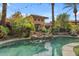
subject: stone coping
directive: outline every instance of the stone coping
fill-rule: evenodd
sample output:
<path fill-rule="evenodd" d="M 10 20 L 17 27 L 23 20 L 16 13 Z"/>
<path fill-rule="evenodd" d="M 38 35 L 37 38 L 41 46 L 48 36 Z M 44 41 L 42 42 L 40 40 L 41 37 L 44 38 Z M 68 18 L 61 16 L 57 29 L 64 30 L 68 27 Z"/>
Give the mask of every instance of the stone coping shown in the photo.
<path fill-rule="evenodd" d="M 9 42 L 21 40 L 29 40 L 32 39 L 30 40 L 34 39 L 32 40 L 37 39 L 43 39 L 41 38 L 47 39 L 45 38 L 50 39 L 51 38 L 52 39 L 54 37 L 63 37 L 61 36 L 66 37 L 72 37 L 74 36 L 66 35 L 52 35 L 52 36 L 40 37 L 35 37 L 23 38 L 15 38 L 8 40 L 0 41 L 0 44 L 4 43 L 7 42 L 5 43 Z M 75 36 L 78 38 L 79 38 L 79 37 Z"/>
<path fill-rule="evenodd" d="M 0 41 L 0 45 L 6 43 L 12 42 L 15 41 L 28 40 L 42 40 L 42 39 L 43 38 L 43 40 L 51 40 L 52 38 L 57 37 L 63 37 L 61 36 L 66 37 L 72 37 L 74 36 L 66 35 L 52 35 L 54 36 L 46 37 L 39 37 L 41 38 L 35 37 L 31 38 L 33 37 L 25 38 L 15 38 L 8 40 Z M 77 38 L 79 38 L 78 36 Z"/>
<path fill-rule="evenodd" d="M 74 47 L 78 45 L 79 45 L 79 42 L 75 42 L 77 43 L 70 43 L 63 46 L 62 51 L 62 55 L 65 56 L 76 56 L 75 52 L 73 50 Z"/>
<path fill-rule="evenodd" d="M 65 35 L 53 35 L 53 37 L 77 37 L 77 36 Z"/>
<path fill-rule="evenodd" d="M 11 42 L 15 41 L 26 40 L 31 38 L 15 38 L 13 39 L 2 41 L 0 41 L 0 46 L 2 44 Z"/>
<path fill-rule="evenodd" d="M 47 42 L 50 38 L 51 40 L 51 37 L 40 37 L 42 38 L 32 37 L 34 38 L 31 37 L 27 38 L 15 38 L 8 40 L 0 41 L 0 45 L 13 42 L 18 41 L 24 40 L 27 41 L 39 40 L 39 41 L 43 40 L 43 43 L 46 39 Z M 48 40 L 47 41 L 47 39 L 48 39 Z"/>

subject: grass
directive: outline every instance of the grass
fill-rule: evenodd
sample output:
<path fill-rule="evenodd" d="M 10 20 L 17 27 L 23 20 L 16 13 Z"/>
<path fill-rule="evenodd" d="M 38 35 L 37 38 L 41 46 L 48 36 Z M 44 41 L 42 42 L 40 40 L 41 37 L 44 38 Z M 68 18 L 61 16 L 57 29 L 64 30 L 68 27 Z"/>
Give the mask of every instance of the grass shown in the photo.
<path fill-rule="evenodd" d="M 76 55 L 79 56 L 79 46 L 75 46 L 74 49 L 73 49 Z"/>

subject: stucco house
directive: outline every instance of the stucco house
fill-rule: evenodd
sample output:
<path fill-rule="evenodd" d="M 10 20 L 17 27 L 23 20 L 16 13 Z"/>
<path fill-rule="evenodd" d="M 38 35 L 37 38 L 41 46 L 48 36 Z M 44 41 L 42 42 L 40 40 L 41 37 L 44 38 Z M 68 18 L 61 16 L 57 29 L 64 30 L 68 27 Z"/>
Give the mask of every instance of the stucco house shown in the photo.
<path fill-rule="evenodd" d="M 38 31 L 39 31 L 44 28 L 45 28 L 45 19 L 48 19 L 48 17 L 37 15 L 30 15 L 25 17 L 30 20 L 35 26 L 35 30 Z"/>

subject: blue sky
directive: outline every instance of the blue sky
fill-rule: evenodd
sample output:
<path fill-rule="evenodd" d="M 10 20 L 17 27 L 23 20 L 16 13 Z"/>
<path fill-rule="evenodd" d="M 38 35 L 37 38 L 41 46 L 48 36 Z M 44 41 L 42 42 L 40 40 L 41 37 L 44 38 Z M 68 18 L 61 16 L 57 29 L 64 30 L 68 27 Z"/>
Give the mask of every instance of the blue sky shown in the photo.
<path fill-rule="evenodd" d="M 42 4 L 38 3 L 12 3 L 14 4 L 8 3 L 7 12 L 7 17 L 9 17 L 14 13 L 18 11 L 19 11 L 24 15 L 33 14 L 38 15 L 42 15 L 48 17 L 50 18 L 45 20 L 47 21 L 45 22 L 50 22 L 52 17 L 51 16 L 51 4 L 49 3 L 40 3 Z M 60 14 L 64 12 L 66 12 L 70 15 L 70 19 L 73 20 L 74 20 L 74 15 L 72 10 L 67 12 L 68 9 L 62 9 L 64 8 L 64 4 L 62 3 L 58 4 L 60 3 L 56 3 L 55 6 L 55 17 Z M 0 4 L 0 13 L 2 9 L 2 4 Z M 79 13 L 79 12 L 78 11 L 78 13 Z M 79 14 L 78 15 L 79 17 Z M 79 19 L 79 18 L 78 17 L 78 19 Z"/>

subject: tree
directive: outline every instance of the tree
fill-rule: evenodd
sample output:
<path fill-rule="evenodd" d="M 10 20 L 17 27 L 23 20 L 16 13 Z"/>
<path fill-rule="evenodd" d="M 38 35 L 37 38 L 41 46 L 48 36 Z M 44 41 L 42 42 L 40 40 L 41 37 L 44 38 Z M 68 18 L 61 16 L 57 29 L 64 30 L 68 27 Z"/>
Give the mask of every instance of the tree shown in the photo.
<path fill-rule="evenodd" d="M 22 16 L 21 12 L 18 11 L 16 12 L 12 15 L 12 18 L 16 19 L 20 17 L 22 17 Z"/>
<path fill-rule="evenodd" d="M 2 6 L 2 13 L 1 24 L 5 26 L 6 15 L 7 7 L 7 3 L 3 3 Z"/>
<path fill-rule="evenodd" d="M 68 25 L 69 15 L 67 13 L 63 13 L 63 14 L 58 15 L 54 24 L 53 29 L 56 31 L 60 31 L 60 29 L 67 30 L 68 29 Z"/>
<path fill-rule="evenodd" d="M 1 20 L 1 12 L 0 14 L 0 22 Z"/>
<path fill-rule="evenodd" d="M 16 12 L 12 15 L 10 19 L 12 19 L 10 21 L 11 23 L 15 23 L 16 21 L 16 23 L 20 21 L 20 19 L 23 19 L 23 17 L 21 13 L 21 12 L 18 11 Z"/>
<path fill-rule="evenodd" d="M 53 30 L 54 18 L 54 3 L 51 3 L 52 11 L 52 27 L 51 31 L 53 34 Z"/>
<path fill-rule="evenodd" d="M 51 3 L 52 9 L 52 22 L 54 22 L 54 3 Z"/>
<path fill-rule="evenodd" d="M 64 8 L 69 8 L 69 12 L 70 10 L 74 10 L 73 11 L 75 18 L 75 24 L 77 24 L 77 11 L 78 13 L 77 6 L 79 4 L 75 3 L 66 3 Z"/>
<path fill-rule="evenodd" d="M 1 19 L 1 12 L 0 14 L 0 21 Z"/>
<path fill-rule="evenodd" d="M 10 20 L 10 23 L 11 21 L 13 31 L 12 34 L 16 36 L 21 37 L 26 37 L 30 36 L 32 29 L 34 32 L 34 27 L 35 29 L 34 24 L 33 24 L 29 21 L 31 20 L 27 18 L 22 16 L 23 15 L 19 12 L 15 12 L 12 16 Z M 15 34 L 16 34 L 17 35 L 15 35 Z"/>

